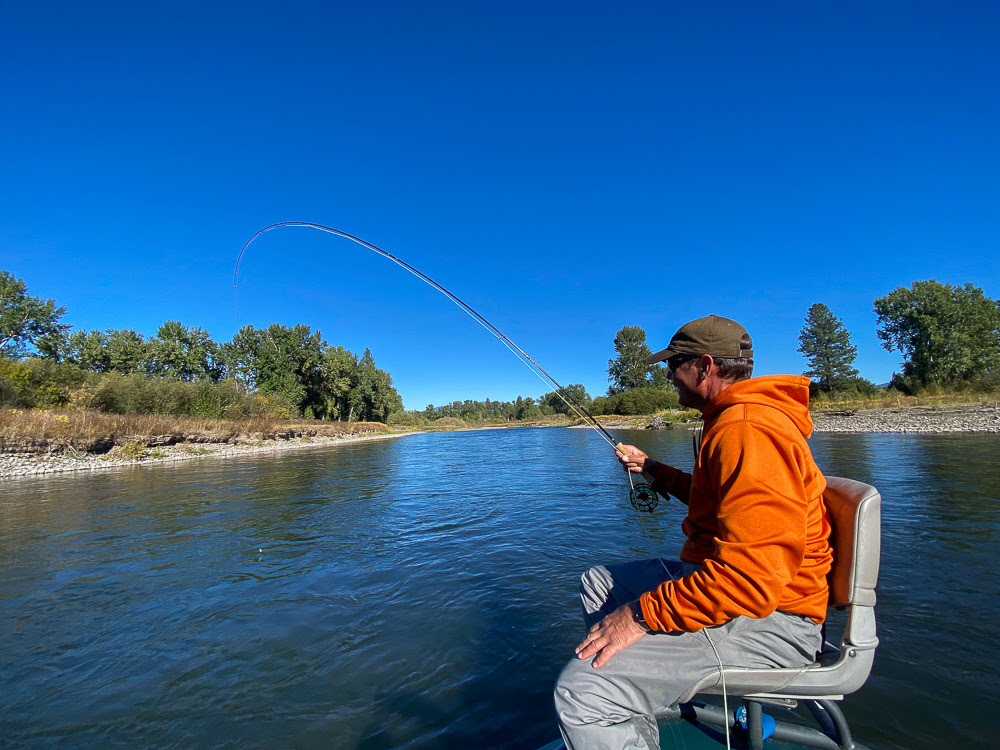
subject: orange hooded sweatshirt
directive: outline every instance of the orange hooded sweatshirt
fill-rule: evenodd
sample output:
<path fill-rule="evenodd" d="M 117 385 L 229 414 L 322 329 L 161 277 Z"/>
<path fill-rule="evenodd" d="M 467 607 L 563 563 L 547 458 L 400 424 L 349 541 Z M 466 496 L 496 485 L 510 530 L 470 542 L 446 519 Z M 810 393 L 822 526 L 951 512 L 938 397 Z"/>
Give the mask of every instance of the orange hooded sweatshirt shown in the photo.
<path fill-rule="evenodd" d="M 688 503 L 689 511 L 682 528 L 687 537 L 680 556 L 682 560 L 703 565 L 701 569 L 676 581 L 669 581 L 640 597 L 644 620 L 656 631 L 693 631 L 720 624 L 739 616 L 763 618 L 778 610 L 807 616 L 819 623 L 825 619 L 828 595 L 826 577 L 832 561 L 829 518 L 821 498 L 827 483 L 816 465 L 806 441 L 814 426 L 808 411 L 808 379 L 800 376 L 767 376 L 736 382 L 717 395 L 703 410 L 704 432 L 692 475 L 663 464 L 654 467 L 655 486 Z"/>

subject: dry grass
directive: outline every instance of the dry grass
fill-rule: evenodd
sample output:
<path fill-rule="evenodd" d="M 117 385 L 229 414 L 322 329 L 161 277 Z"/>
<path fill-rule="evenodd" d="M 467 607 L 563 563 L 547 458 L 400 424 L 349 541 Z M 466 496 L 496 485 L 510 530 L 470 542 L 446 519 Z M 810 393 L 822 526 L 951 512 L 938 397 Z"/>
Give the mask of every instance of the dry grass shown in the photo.
<path fill-rule="evenodd" d="M 812 412 L 879 410 L 905 407 L 944 407 L 968 404 L 994 404 L 998 402 L 997 394 L 954 394 L 922 394 L 914 396 L 908 396 L 892 390 L 884 395 L 837 400 L 828 400 L 824 398 L 813 400 L 810 405 Z"/>
<path fill-rule="evenodd" d="M 384 424 L 363 422 L 353 423 L 310 421 L 292 421 L 261 417 L 238 420 L 193 419 L 163 415 L 120 415 L 89 411 L 67 410 L 30 410 L 4 409 L 0 412 L 0 450 L 30 450 L 32 446 L 49 450 L 70 448 L 103 453 L 114 446 L 138 443 L 148 446 L 179 443 L 245 443 L 273 439 L 288 439 L 300 437 L 336 437 L 348 435 L 381 433 L 390 431 Z"/>
<path fill-rule="evenodd" d="M 657 416 L 661 419 L 664 427 L 678 427 L 683 428 L 701 419 L 700 413 L 694 410 L 686 409 L 682 410 L 664 410 L 651 415 L 596 415 L 597 421 L 606 428 L 631 429 L 645 429 Z M 587 424 L 586 420 L 578 420 L 577 424 Z"/>
<path fill-rule="evenodd" d="M 451 417 L 445 417 L 432 421 L 427 427 L 428 430 L 453 430 L 464 429 L 470 427 L 470 423 L 463 419 Z"/>

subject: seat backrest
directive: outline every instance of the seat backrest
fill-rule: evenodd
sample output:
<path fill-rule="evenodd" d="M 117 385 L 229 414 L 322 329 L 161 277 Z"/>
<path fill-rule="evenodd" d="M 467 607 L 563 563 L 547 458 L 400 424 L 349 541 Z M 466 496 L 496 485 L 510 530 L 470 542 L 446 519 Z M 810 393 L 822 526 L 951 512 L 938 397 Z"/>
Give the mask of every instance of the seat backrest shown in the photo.
<path fill-rule="evenodd" d="M 839 648 L 824 652 L 817 663 L 801 667 L 777 668 L 753 668 L 725 667 L 726 680 L 722 683 L 713 673 L 694 686 L 681 699 L 682 703 L 700 692 L 750 696 L 756 699 L 808 699 L 827 698 L 836 700 L 860 688 L 869 677 L 878 643 L 874 609 L 880 554 L 880 495 L 875 488 L 858 481 L 827 476 L 828 485 L 824 498 L 832 527 L 830 543 L 833 549 L 833 565 L 829 574 L 830 604 L 848 610 L 847 624 Z"/>
<path fill-rule="evenodd" d="M 828 578 L 830 589 L 830 603 L 839 608 L 855 605 L 865 607 L 874 607 L 876 600 L 875 587 L 877 583 L 880 557 L 880 516 L 881 496 L 875 488 L 859 481 L 836 477 L 827 477 L 827 489 L 824 495 L 824 502 L 828 510 L 832 529 L 830 542 L 834 551 L 833 564 Z"/>

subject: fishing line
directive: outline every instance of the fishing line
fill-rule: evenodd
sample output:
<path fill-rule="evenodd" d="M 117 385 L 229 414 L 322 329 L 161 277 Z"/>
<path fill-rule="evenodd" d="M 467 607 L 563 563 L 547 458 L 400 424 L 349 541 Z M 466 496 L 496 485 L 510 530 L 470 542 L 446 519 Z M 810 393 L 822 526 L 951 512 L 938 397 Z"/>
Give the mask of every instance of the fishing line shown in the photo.
<path fill-rule="evenodd" d="M 392 261 L 443 294 L 499 340 L 546 385 L 555 387 L 557 394 L 577 416 L 589 422 L 607 442 L 616 447 L 614 439 L 580 403 L 526 353 L 491 323 L 470 306 L 443 286 L 404 261 L 382 249 L 358 237 L 334 228 L 310 222 L 280 222 L 266 227 L 255 233 L 244 245 L 239 255 L 234 272 L 234 288 L 236 297 L 238 324 L 240 323 L 238 288 L 238 273 L 242 258 L 250 244 L 266 232 L 282 227 L 303 227 L 312 228 L 350 240 Z"/>
<path fill-rule="evenodd" d="M 371 243 L 353 235 L 331 227 L 309 222 L 288 222 L 276 223 L 259 230 L 246 242 L 240 252 L 234 272 L 234 280 L 238 325 L 241 325 L 239 308 L 238 277 L 240 264 L 247 249 L 256 239 L 265 233 L 281 227 L 302 227 L 314 229 L 352 241 L 384 257 L 403 268 L 444 295 L 495 337 L 548 387 L 554 387 L 556 394 L 578 418 L 582 419 L 619 453 L 619 445 L 601 424 L 582 406 L 577 399 L 532 359 L 529 355 L 474 309 L 446 288 L 404 261 Z M 630 501 L 636 509 L 651 512 L 658 503 L 658 497 L 649 485 L 634 483 L 628 471 L 630 484 Z"/>
<path fill-rule="evenodd" d="M 707 627 L 701 631 L 706 637 L 709 643 L 718 663 L 721 680 L 723 701 L 723 714 L 725 718 L 726 746 L 727 750 L 731 750 L 728 699 L 724 665 L 716 646 Z M 676 580 L 665 563 L 658 556 L 657 560 L 662 566 L 670 580 L 676 582 Z M 636 606 L 642 606 L 637 603 Z"/>

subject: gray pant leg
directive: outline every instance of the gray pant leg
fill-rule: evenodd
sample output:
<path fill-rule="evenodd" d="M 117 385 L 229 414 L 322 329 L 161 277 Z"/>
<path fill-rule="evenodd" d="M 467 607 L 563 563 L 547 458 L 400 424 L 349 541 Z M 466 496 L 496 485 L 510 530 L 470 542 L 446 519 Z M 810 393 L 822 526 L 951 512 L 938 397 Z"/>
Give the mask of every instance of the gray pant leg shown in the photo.
<path fill-rule="evenodd" d="M 635 600 L 642 594 L 658 587 L 662 582 L 678 578 L 699 567 L 670 560 L 655 559 L 594 567 L 585 572 L 581 578 L 580 592 L 585 626 L 588 630 L 603 618 L 622 605 Z"/>
<path fill-rule="evenodd" d="M 653 633 L 614 656 L 600 670 L 592 667 L 592 660 L 571 659 L 556 684 L 555 701 L 561 731 L 568 750 L 595 750 L 599 748 L 628 748 L 659 750 L 659 736 L 655 717 L 682 699 L 687 700 L 693 687 L 701 689 L 719 683 L 719 658 L 724 665 L 756 667 L 798 666 L 811 663 L 821 644 L 820 627 L 811 621 L 783 612 L 760 619 L 741 617 L 719 626 L 694 633 Z M 595 622 L 608 612 L 659 584 L 645 585 L 651 579 L 669 577 L 657 560 L 591 569 L 583 578 L 582 592 L 585 618 Z M 718 659 L 706 633 L 710 634 L 719 655 Z M 673 570 L 679 570 L 678 563 L 667 563 Z"/>

